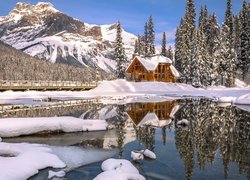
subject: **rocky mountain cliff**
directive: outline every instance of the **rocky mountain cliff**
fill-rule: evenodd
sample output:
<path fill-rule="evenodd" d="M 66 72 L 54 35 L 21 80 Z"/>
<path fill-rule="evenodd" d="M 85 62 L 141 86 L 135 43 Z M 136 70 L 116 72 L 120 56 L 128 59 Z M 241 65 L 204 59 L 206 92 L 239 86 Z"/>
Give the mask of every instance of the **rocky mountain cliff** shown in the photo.
<path fill-rule="evenodd" d="M 51 3 L 39 3 L 35 5 L 32 5 L 24 3 L 17 3 L 13 10 L 6 16 L 0 18 L 0 40 L 35 57 L 55 63 L 61 63 L 73 65 L 79 67 L 98 67 L 106 72 L 110 72 L 114 71 L 116 64 L 113 57 L 114 43 L 116 35 L 116 24 L 108 25 L 90 25 L 73 18 L 55 9 Z M 132 34 L 128 33 L 123 30 L 122 34 L 126 53 L 129 59 L 131 58 L 133 51 L 133 46 L 136 36 Z"/>

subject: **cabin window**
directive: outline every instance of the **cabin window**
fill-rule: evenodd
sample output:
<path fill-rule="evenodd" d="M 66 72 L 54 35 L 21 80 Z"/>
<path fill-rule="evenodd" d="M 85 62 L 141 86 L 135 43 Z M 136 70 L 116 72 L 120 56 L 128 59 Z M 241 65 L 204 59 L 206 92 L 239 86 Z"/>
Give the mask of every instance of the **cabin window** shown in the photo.
<path fill-rule="evenodd" d="M 154 74 L 154 78 L 157 78 L 157 74 Z"/>

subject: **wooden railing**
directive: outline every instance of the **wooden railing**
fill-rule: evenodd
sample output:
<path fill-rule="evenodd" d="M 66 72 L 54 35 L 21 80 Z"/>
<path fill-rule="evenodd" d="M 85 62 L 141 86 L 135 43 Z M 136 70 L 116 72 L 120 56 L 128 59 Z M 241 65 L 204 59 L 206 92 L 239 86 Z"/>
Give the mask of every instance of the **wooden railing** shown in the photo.
<path fill-rule="evenodd" d="M 69 81 L 16 81 L 4 80 L 0 80 L 0 90 L 44 90 L 87 90 L 95 88 L 98 84 L 98 82 L 89 82 Z"/>

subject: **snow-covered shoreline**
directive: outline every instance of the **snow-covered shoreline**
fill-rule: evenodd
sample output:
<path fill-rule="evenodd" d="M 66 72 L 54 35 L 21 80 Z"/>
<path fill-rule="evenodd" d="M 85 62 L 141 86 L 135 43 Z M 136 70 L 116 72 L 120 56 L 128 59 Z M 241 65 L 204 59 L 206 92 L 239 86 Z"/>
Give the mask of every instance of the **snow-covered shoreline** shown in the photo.
<path fill-rule="evenodd" d="M 59 131 L 66 132 L 92 131 L 105 130 L 107 129 L 108 125 L 106 121 L 104 120 L 84 120 L 79 118 L 69 117 L 42 117 L 38 118 L 0 118 L 0 137 L 14 137 L 24 135 L 29 135 L 38 133 L 46 131 L 47 132 Z"/>
<path fill-rule="evenodd" d="M 131 101 L 131 97 L 145 97 L 145 99 L 150 96 L 157 96 L 180 97 L 203 97 L 212 99 L 217 100 L 223 102 L 223 98 L 224 96 L 228 103 L 229 96 L 234 102 L 240 104 L 242 103 L 242 99 L 235 100 L 241 96 L 242 96 L 250 93 L 250 86 L 244 87 L 224 88 L 226 87 L 210 87 L 206 89 L 199 88 L 195 88 L 190 85 L 179 83 L 152 82 L 131 82 L 124 80 L 119 79 L 112 81 L 104 81 L 96 88 L 92 90 L 88 91 L 47 91 L 43 92 L 37 91 L 15 92 L 11 91 L 0 92 L 0 104 L 32 104 L 41 104 L 41 102 L 34 102 L 33 100 L 41 99 L 45 99 L 52 98 L 64 100 L 76 99 L 80 99 L 99 98 L 97 99 L 109 98 L 109 100 L 121 101 L 121 99 L 125 103 Z M 250 104 L 250 97 L 246 96 L 244 100 L 244 104 Z"/>

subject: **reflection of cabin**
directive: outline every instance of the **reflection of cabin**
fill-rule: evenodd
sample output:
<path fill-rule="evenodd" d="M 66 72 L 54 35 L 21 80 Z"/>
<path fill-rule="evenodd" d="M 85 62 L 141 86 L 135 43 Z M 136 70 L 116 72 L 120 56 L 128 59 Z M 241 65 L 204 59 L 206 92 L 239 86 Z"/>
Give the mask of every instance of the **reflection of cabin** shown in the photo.
<path fill-rule="evenodd" d="M 167 125 L 166 123 L 170 124 L 174 115 L 177 110 L 176 108 L 177 106 L 177 102 L 175 101 L 164 101 L 166 102 L 152 103 L 137 103 L 129 105 L 129 109 L 128 109 L 127 113 L 129 116 L 133 121 L 136 126 L 140 126 L 146 124 L 152 124 L 158 123 L 157 127 L 158 126 L 162 126 Z"/>
<path fill-rule="evenodd" d="M 157 55 L 154 56 L 145 58 L 145 57 L 136 56 L 132 61 L 125 72 L 129 74 L 129 80 L 134 81 L 153 81 L 172 82 L 176 82 L 177 78 L 179 77 L 179 73 L 178 72 L 172 64 L 172 61 L 168 58 L 163 56 Z"/>

